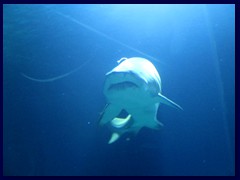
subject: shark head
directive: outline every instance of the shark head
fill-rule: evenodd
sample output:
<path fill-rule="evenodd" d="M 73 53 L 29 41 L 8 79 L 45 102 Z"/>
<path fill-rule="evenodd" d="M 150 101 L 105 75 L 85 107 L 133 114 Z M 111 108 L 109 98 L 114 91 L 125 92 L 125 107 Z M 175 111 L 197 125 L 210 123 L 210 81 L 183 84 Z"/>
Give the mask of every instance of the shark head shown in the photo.
<path fill-rule="evenodd" d="M 108 102 L 119 106 L 128 107 L 138 107 L 145 106 L 147 102 L 152 104 L 153 100 L 151 97 L 157 96 L 158 93 L 161 92 L 161 80 L 159 75 L 156 69 L 151 62 L 145 59 L 141 58 L 131 58 L 123 61 L 116 67 L 112 70 L 106 74 L 106 79 L 104 87 L 104 94 L 106 97 Z M 142 101 L 142 98 L 144 98 L 145 102 Z"/>
<path fill-rule="evenodd" d="M 104 111 L 100 121 L 100 125 L 108 124 L 110 128 L 113 132 L 111 139 L 109 140 L 109 144 L 115 142 L 121 135 L 130 132 L 134 132 L 136 135 L 141 128 L 146 127 L 154 129 L 158 129 L 162 125 L 156 118 L 159 105 L 161 103 L 180 109 L 182 108 L 172 101 L 161 94 L 161 80 L 160 76 L 158 72 L 152 63 L 146 59 L 138 57 L 134 57 L 128 59 L 126 58 L 120 62 L 120 64 L 107 73 L 103 92 L 107 100 L 108 104 Z M 127 117 L 120 117 L 123 110 L 127 112 Z"/>

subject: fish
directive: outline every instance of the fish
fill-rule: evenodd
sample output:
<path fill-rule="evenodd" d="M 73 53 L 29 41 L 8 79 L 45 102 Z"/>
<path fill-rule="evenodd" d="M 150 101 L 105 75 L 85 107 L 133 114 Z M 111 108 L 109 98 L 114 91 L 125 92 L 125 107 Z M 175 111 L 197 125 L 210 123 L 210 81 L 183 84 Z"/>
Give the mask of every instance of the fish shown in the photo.
<path fill-rule="evenodd" d="M 177 109 L 183 110 L 183 108 L 162 94 L 161 78 L 157 70 L 153 64 L 147 59 L 140 57 L 134 57 L 128 58 L 124 57 L 119 60 L 118 65 L 106 74 L 106 76 L 103 89 L 103 93 L 106 99 L 107 103 L 101 115 L 99 122 L 99 126 L 108 126 L 112 133 L 111 137 L 108 142 L 109 145 L 115 142 L 122 136 L 125 134 L 130 133 L 137 135 L 140 130 L 144 127 L 152 129 L 159 129 L 164 125 L 159 121 L 157 119 L 157 112 L 160 104 L 164 104 Z"/>

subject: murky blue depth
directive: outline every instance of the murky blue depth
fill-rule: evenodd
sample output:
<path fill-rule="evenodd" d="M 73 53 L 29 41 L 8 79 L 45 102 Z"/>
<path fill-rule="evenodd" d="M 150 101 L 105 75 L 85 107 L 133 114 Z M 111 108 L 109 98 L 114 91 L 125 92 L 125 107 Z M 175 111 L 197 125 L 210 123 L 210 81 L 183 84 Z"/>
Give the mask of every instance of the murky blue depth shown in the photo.
<path fill-rule="evenodd" d="M 4 5 L 3 10 L 3 119 L 3 175 L 28 175 L 32 176 L 53 175 L 86 176 L 103 175 L 148 175 L 161 176 L 222 175 L 227 176 L 235 174 L 235 104 L 234 63 L 235 43 L 235 5 L 224 5 Z M 183 107 L 184 111 L 180 111 L 161 105 L 158 111 L 158 118 L 165 126 L 159 130 L 142 129 L 137 136 L 124 136 L 118 141 L 110 145 L 107 144 L 111 134 L 107 128 L 98 125 L 100 115 L 104 108 L 106 101 L 102 93 L 105 74 L 117 65 L 117 60 L 123 57 L 137 57 L 147 58 L 154 64 L 161 75 L 163 94 L 170 98 Z M 45 83 L 44 79 L 51 79 Z"/>

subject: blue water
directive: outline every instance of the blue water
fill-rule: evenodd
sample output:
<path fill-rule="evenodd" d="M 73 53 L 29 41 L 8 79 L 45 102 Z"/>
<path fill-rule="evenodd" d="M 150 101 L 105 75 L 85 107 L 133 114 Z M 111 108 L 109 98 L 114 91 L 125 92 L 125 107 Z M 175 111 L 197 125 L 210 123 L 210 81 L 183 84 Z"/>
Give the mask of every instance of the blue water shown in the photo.
<path fill-rule="evenodd" d="M 4 5 L 3 12 L 3 114 L 3 175 L 53 175 L 57 176 L 66 175 L 72 176 L 119 175 L 190 176 L 220 175 L 227 176 L 235 174 L 235 104 L 234 63 L 235 43 L 235 6 L 227 5 Z M 136 137 L 131 136 L 130 140 L 124 137 L 112 145 L 107 145 L 111 132 L 105 127 L 100 127 L 98 123 L 100 115 L 106 103 L 102 90 L 106 73 L 117 65 L 116 61 L 123 57 L 135 57 L 135 56 L 147 58 L 154 64 L 161 75 L 163 94 L 182 106 L 185 111 L 179 111 L 161 104 L 158 113 L 158 119 L 165 125 L 159 131 L 143 128 Z M 36 79 L 49 79 L 76 70 L 65 77 L 48 82 L 37 82 L 24 77 L 22 73 Z"/>

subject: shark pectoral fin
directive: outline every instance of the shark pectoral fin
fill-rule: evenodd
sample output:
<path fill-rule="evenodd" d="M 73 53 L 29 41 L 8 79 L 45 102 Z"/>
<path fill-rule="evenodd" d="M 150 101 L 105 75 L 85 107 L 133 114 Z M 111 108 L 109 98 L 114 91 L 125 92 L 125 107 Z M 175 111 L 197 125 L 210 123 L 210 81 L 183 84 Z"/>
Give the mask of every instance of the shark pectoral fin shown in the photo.
<path fill-rule="evenodd" d="M 157 120 L 155 121 L 156 123 L 155 129 L 159 130 L 160 128 L 164 126 L 164 124 Z"/>
<path fill-rule="evenodd" d="M 111 125 L 116 128 L 121 128 L 125 126 L 127 124 L 131 117 L 130 113 L 126 118 L 118 118 L 116 117 L 111 121 Z"/>
<path fill-rule="evenodd" d="M 99 124 L 102 125 L 103 125 L 109 122 L 113 119 L 120 113 L 121 110 L 122 109 L 117 106 L 115 106 L 111 104 L 107 104 L 100 118 Z"/>
<path fill-rule="evenodd" d="M 121 135 L 117 133 L 113 133 L 108 143 L 109 144 L 110 144 L 118 140 L 120 136 Z"/>
<path fill-rule="evenodd" d="M 171 100 L 159 93 L 158 94 L 158 98 L 160 98 L 159 102 L 160 100 L 160 103 L 162 103 L 175 108 L 178 109 L 183 110 L 183 108 Z"/>

